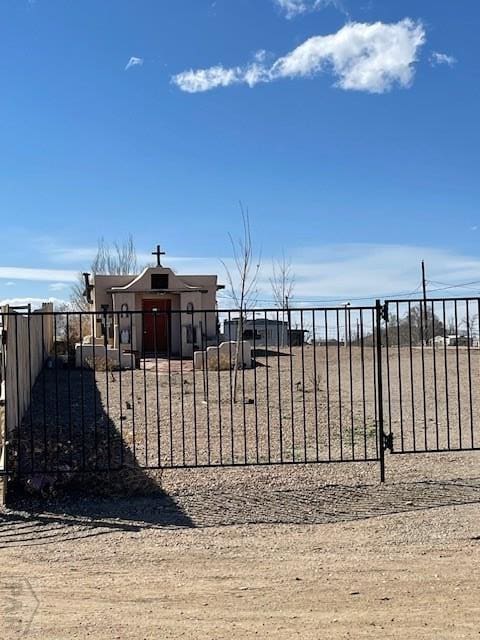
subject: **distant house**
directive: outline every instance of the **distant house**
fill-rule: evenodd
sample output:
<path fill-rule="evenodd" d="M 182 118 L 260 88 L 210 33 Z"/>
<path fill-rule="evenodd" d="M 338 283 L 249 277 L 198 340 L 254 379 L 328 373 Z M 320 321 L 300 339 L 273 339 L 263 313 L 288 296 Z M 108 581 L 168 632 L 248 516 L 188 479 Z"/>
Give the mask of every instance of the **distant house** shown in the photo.
<path fill-rule="evenodd" d="M 435 336 L 434 341 L 436 346 L 474 346 L 474 339 L 465 335 L 461 335 L 449 334 L 451 335 L 439 336 Z"/>
<path fill-rule="evenodd" d="M 296 329 L 289 329 L 289 323 L 286 321 L 266 318 L 259 315 L 255 320 L 251 319 L 244 320 L 243 325 L 242 339 L 250 341 L 251 345 L 266 347 L 285 346 L 289 346 L 291 340 L 291 346 L 299 346 L 305 342 L 305 336 L 308 330 Z M 237 341 L 238 332 L 239 318 L 235 318 L 224 321 L 223 329 L 225 340 Z"/>
<path fill-rule="evenodd" d="M 306 337 L 309 331 L 305 329 L 300 329 L 296 328 L 289 331 L 291 346 L 300 346 L 306 342 Z"/>

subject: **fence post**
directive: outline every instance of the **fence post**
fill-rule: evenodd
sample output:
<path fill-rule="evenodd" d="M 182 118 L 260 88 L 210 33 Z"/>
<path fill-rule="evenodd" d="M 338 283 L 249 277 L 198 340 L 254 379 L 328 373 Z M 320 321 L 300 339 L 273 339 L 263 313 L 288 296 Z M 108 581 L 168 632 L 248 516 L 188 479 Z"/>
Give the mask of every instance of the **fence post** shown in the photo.
<path fill-rule="evenodd" d="M 383 402 L 383 389 L 382 358 L 382 336 L 381 332 L 382 310 L 381 302 L 377 298 L 376 303 L 376 311 L 375 315 L 376 321 L 376 357 L 377 365 L 376 369 L 377 373 L 377 404 L 378 410 L 377 419 L 377 437 L 379 450 L 380 474 L 380 482 L 385 483 L 385 440 L 384 425 Z"/>

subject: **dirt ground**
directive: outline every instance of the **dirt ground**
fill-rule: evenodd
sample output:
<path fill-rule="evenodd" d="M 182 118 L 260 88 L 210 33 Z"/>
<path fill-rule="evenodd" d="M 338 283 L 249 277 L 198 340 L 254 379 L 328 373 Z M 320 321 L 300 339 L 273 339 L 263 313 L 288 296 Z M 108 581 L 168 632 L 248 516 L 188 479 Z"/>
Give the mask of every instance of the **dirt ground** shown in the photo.
<path fill-rule="evenodd" d="M 354 638 L 436 639 L 480 638 L 480 454 L 469 453 L 387 457 L 387 484 L 378 484 L 378 465 L 368 463 L 244 469 L 165 471 L 162 476 L 163 496 L 143 498 L 73 498 L 55 502 L 18 504 L 0 514 L 0 609 L 2 638 L 61 639 L 121 639 L 197 638 L 201 639 L 292 638 Z"/>
<path fill-rule="evenodd" d="M 373 460 L 377 457 L 378 443 L 377 430 L 378 408 L 375 359 L 372 347 L 331 347 L 307 345 L 256 356 L 256 367 L 238 372 L 238 403 L 232 401 L 232 371 L 192 371 L 191 361 L 150 360 L 134 371 L 45 370 L 35 385 L 31 409 L 26 413 L 21 430 L 20 465 L 26 473 L 64 470 L 117 468 L 122 466 L 159 467 L 328 461 L 336 460 L 351 461 Z M 386 432 L 392 431 L 395 451 L 421 451 L 480 448 L 480 388 L 475 383 L 480 373 L 480 349 L 390 348 L 383 351 L 383 408 Z"/>

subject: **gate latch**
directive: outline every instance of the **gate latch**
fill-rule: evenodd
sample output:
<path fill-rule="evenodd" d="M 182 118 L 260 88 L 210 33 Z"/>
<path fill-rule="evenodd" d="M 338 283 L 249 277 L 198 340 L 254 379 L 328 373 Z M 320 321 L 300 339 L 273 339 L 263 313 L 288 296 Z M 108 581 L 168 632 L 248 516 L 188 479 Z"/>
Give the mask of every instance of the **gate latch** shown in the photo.
<path fill-rule="evenodd" d="M 389 318 L 388 309 L 388 301 L 385 301 L 383 305 L 382 304 L 380 312 L 381 314 L 381 318 L 386 322 L 388 322 Z"/>
<path fill-rule="evenodd" d="M 393 452 L 393 434 L 391 433 L 385 434 L 384 432 L 383 437 L 383 442 L 384 450 L 389 450 L 392 454 Z"/>

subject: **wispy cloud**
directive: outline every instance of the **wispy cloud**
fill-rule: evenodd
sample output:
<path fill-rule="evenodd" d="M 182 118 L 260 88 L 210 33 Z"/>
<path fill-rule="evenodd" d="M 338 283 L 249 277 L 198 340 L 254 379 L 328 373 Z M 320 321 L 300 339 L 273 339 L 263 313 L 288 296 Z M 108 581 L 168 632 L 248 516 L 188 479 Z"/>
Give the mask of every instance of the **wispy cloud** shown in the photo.
<path fill-rule="evenodd" d="M 7 287 L 15 286 L 16 283 L 12 281 L 8 281 L 4 283 L 4 286 L 9 286 Z"/>
<path fill-rule="evenodd" d="M 203 69 L 185 71 L 174 76 L 171 81 L 183 91 L 191 93 L 201 92 L 237 84 L 246 84 L 251 87 L 283 78 L 312 77 L 330 71 L 336 78 L 336 86 L 345 90 L 354 90 L 372 93 L 385 93 L 395 86 L 408 87 L 412 83 L 415 71 L 414 67 L 419 51 L 426 39 L 425 30 L 422 24 L 407 18 L 397 23 L 389 24 L 378 22 L 373 24 L 359 23 L 348 23 L 335 34 L 311 37 L 288 54 L 279 58 L 270 66 L 257 59 L 245 66 L 227 67 L 219 65 Z"/>
<path fill-rule="evenodd" d="M 457 59 L 455 57 L 448 55 L 444 53 L 437 52 L 433 52 L 430 57 L 430 63 L 432 66 L 445 65 L 452 67 L 457 63 Z"/>
<path fill-rule="evenodd" d="M 72 285 L 62 282 L 56 282 L 49 285 L 49 289 L 52 291 L 59 291 L 67 289 Z"/>
<path fill-rule="evenodd" d="M 48 282 L 58 282 L 62 281 L 69 282 L 74 282 L 77 278 L 77 273 L 73 271 L 52 269 L 21 267 L 0 267 L 0 278 L 23 280 L 28 280 Z"/>
<path fill-rule="evenodd" d="M 274 2 L 289 20 L 290 19 L 302 14 L 311 12 L 318 11 L 328 6 L 333 6 L 343 11 L 345 11 L 340 0 L 273 0 Z"/>
<path fill-rule="evenodd" d="M 126 71 L 133 67 L 138 66 L 142 66 L 144 62 L 143 58 L 132 56 L 125 67 L 125 71 Z"/>
<path fill-rule="evenodd" d="M 32 308 L 40 308 L 44 302 L 51 302 L 55 305 L 65 304 L 66 301 L 64 300 L 52 297 L 45 298 L 31 297 L 25 297 L 23 298 L 16 298 L 0 299 L 0 306 L 10 305 L 11 306 L 23 306 L 31 304 Z"/>
<path fill-rule="evenodd" d="M 421 281 L 420 266 L 422 258 L 426 262 L 429 279 L 449 283 L 480 281 L 480 259 L 441 248 L 410 245 L 349 243 L 343 244 L 292 248 L 287 254 L 291 261 L 296 280 L 295 295 L 298 304 L 316 300 L 352 300 L 358 297 L 365 297 L 370 299 L 386 297 L 396 294 L 406 294 L 418 290 Z M 164 264 L 175 268 L 178 274 L 218 274 L 220 282 L 225 282 L 224 268 L 218 258 L 204 257 L 168 256 Z M 259 305 L 272 299 L 270 280 L 272 273 L 271 260 L 263 259 L 258 280 L 258 297 Z M 234 275 L 235 266 L 232 258 L 227 256 L 222 259 Z M 224 304 L 229 305 L 231 301 L 226 300 Z"/>

